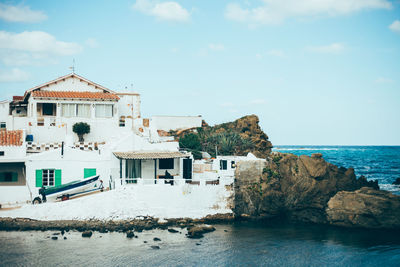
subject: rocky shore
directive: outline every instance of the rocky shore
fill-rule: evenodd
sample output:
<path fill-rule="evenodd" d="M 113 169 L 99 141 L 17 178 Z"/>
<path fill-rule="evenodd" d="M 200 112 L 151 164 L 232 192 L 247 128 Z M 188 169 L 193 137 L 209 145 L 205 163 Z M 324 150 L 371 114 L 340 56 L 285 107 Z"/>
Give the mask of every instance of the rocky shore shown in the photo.
<path fill-rule="evenodd" d="M 400 197 L 389 192 L 380 190 L 377 181 L 367 181 L 365 177 L 356 178 L 354 170 L 336 166 L 327 162 L 322 158 L 322 154 L 313 154 L 311 157 L 280 153 L 272 153 L 266 162 L 241 162 L 236 170 L 235 189 L 235 205 L 234 212 L 236 217 L 253 218 L 264 218 L 283 217 L 290 221 L 333 225 L 348 227 L 375 228 L 400 229 Z"/>
<path fill-rule="evenodd" d="M 34 220 L 27 218 L 0 218 L 0 231 L 47 231 L 51 230 L 58 231 L 77 231 L 81 232 L 92 231 L 96 231 L 101 233 L 114 232 L 119 232 L 126 233 L 130 231 L 139 232 L 144 230 L 161 229 L 167 230 L 173 227 L 195 229 L 190 231 L 195 236 L 201 233 L 202 229 L 206 232 L 210 230 L 209 228 L 205 228 L 205 230 L 199 226 L 206 224 L 213 224 L 234 222 L 234 218 L 233 214 L 216 214 L 214 215 L 207 216 L 201 219 L 181 218 L 162 220 L 150 217 L 144 217 L 133 220 L 110 221 L 92 220 L 83 221 L 79 220 L 60 220 L 48 221 Z M 173 232 L 174 230 L 169 231 Z"/>

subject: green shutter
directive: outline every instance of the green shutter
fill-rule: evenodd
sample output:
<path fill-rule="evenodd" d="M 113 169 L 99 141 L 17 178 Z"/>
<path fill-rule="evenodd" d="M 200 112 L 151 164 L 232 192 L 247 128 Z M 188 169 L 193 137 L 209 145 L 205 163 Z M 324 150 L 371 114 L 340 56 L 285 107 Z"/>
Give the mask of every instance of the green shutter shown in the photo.
<path fill-rule="evenodd" d="M 96 174 L 96 169 L 89 169 L 85 168 L 84 171 L 84 178 L 89 178 L 87 177 L 95 176 Z"/>
<path fill-rule="evenodd" d="M 61 171 L 60 169 L 56 169 L 55 172 L 55 186 L 61 185 Z"/>
<path fill-rule="evenodd" d="M 14 172 L 12 174 L 12 182 L 18 182 L 18 173 Z"/>
<path fill-rule="evenodd" d="M 0 182 L 5 182 L 5 173 L 0 173 Z"/>
<path fill-rule="evenodd" d="M 42 174 L 42 170 L 36 170 L 36 187 L 42 187 L 43 178 Z"/>

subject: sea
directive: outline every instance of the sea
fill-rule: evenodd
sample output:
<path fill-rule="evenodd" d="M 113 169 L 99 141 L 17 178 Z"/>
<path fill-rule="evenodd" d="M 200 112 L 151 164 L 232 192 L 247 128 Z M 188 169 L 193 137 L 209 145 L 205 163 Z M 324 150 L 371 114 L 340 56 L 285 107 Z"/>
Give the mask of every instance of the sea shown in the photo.
<path fill-rule="evenodd" d="M 156 229 L 137 233 L 138 238 L 128 239 L 124 233 L 101 233 L 95 232 L 91 238 L 82 238 L 80 232 L 70 231 L 62 235 L 56 231 L 0 232 L 0 266 L 364 266 L 400 266 L 400 232 L 377 230 L 351 229 L 329 226 L 306 224 L 292 224 L 279 221 L 269 221 L 265 222 L 239 222 L 215 225 L 216 231 L 206 234 L 202 239 L 190 239 L 185 236 L 187 230 L 177 228 L 178 234 Z M 309 155 L 321 152 L 326 160 L 336 165 L 354 168 L 357 176 L 363 175 L 372 180 L 377 180 L 382 188 L 399 194 L 399 188 L 390 184 L 400 176 L 400 147 L 383 146 L 278 146 L 273 150 L 301 155 Z M 154 241 L 155 236 L 162 241 Z M 51 238 L 57 236 L 57 241 Z"/>

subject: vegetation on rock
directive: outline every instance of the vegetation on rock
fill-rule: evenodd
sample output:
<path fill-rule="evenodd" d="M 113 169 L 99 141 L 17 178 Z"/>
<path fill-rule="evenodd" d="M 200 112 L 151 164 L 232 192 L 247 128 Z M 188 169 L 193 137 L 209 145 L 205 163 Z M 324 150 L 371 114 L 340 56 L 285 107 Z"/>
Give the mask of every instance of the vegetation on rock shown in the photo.
<path fill-rule="evenodd" d="M 169 132 L 178 139 L 179 139 L 180 147 L 188 150 L 192 152 L 196 158 L 201 158 L 200 151 L 205 151 L 215 158 L 216 152 L 220 155 L 245 155 L 250 151 L 258 157 L 265 158 L 271 151 L 272 145 L 268 138 L 259 125 L 259 118 L 255 115 L 249 115 L 234 121 L 213 126 L 209 126 L 207 123 L 203 123 L 203 126 L 195 129 L 190 129 L 185 131 L 175 132 Z"/>

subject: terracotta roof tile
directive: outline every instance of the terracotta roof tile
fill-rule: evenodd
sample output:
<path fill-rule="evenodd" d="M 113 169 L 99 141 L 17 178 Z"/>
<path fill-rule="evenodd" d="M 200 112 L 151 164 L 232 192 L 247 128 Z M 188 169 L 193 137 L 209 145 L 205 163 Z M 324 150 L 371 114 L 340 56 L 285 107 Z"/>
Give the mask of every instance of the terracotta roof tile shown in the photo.
<path fill-rule="evenodd" d="M 0 146 L 22 146 L 23 142 L 23 131 L 21 130 L 12 130 L 14 131 L 1 130 L 0 133 Z"/>
<path fill-rule="evenodd" d="M 24 96 L 13 96 L 13 101 L 22 101 L 24 98 Z"/>
<path fill-rule="evenodd" d="M 111 93 L 93 92 L 84 92 L 62 91 L 33 91 L 32 93 L 32 97 L 54 98 L 62 98 L 60 99 L 68 98 L 87 99 L 108 100 L 119 100 L 119 97 L 116 95 Z"/>

